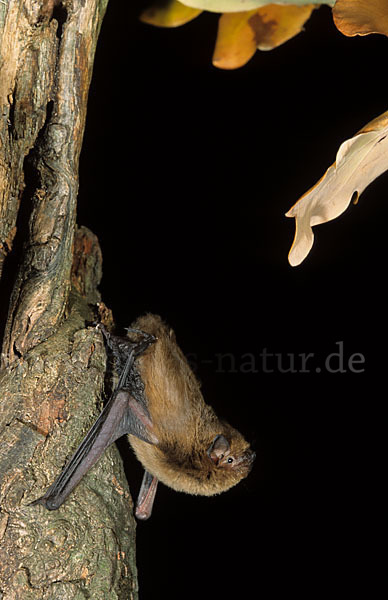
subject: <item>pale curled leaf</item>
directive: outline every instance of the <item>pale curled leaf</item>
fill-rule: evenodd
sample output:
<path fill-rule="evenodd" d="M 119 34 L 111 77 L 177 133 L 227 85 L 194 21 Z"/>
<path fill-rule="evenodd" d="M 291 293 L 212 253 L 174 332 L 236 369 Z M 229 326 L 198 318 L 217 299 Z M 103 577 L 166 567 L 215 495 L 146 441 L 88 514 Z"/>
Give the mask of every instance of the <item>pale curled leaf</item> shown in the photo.
<path fill-rule="evenodd" d="M 294 241 L 289 254 L 289 261 L 292 266 L 298 265 L 305 259 L 312 247 L 314 238 L 312 227 L 331 220 L 337 217 L 345 211 L 355 193 L 359 196 L 371 182 L 388 169 L 388 110 L 367 125 L 353 137 L 343 143 L 340 147 L 334 164 L 330 166 L 321 179 L 306 193 L 296 203 L 286 214 L 287 217 L 296 217 L 296 231 Z"/>
<path fill-rule="evenodd" d="M 333 8 L 333 19 L 336 26 L 345 36 L 366 35 L 373 33 L 388 35 L 388 4 L 387 0 L 338 0 Z"/>
<path fill-rule="evenodd" d="M 261 50 L 270 50 L 284 43 L 299 33 L 317 5 L 311 4 L 303 6 L 269 4 L 263 7 L 249 11 L 223 14 L 219 19 L 217 39 L 213 57 L 213 63 L 216 67 L 226 69 L 233 69 L 244 66 L 254 54 L 257 48 Z"/>
<path fill-rule="evenodd" d="M 163 4 L 157 3 L 152 5 L 143 11 L 139 17 L 142 22 L 159 27 L 177 27 L 185 24 L 197 17 L 203 11 L 200 9 L 194 8 L 187 6 L 176 0 L 169 0 Z"/>
<path fill-rule="evenodd" d="M 200 9 L 218 13 L 233 12 L 249 11 L 269 4 L 268 0 L 181 0 L 185 5 Z M 277 2 L 276 4 L 287 5 L 298 5 L 298 6 L 310 4 L 318 5 L 323 4 L 331 6 L 335 5 L 335 0 L 282 0 L 281 2 Z"/>

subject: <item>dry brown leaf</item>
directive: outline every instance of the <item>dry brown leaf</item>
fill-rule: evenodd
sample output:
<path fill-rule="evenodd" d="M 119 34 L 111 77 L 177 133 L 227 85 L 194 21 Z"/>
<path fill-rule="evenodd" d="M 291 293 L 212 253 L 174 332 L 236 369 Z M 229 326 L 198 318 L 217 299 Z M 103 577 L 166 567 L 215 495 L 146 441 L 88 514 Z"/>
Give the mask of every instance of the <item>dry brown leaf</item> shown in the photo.
<path fill-rule="evenodd" d="M 353 137 L 347 140 L 340 146 L 335 162 L 326 172 L 323 176 L 307 193 L 302 196 L 285 216 L 296 218 L 296 231 L 294 241 L 289 254 L 289 261 L 292 266 L 300 264 L 306 257 L 310 251 L 314 240 L 312 226 L 327 222 L 337 217 L 344 212 L 349 205 L 354 194 L 360 195 L 371 182 L 388 169 L 388 110 L 369 123 Z"/>
<path fill-rule="evenodd" d="M 261 50 L 270 50 L 284 43 L 299 33 L 317 5 L 308 4 L 304 6 L 269 4 L 260 8 L 245 12 L 227 13 L 220 16 L 216 44 L 212 63 L 219 68 L 228 69 L 233 69 L 244 66 L 254 54 L 257 48 Z"/>
<path fill-rule="evenodd" d="M 333 18 L 336 26 L 345 36 L 366 35 L 373 33 L 378 33 L 388 35 L 388 0 L 338 0 L 333 8 Z"/>
<path fill-rule="evenodd" d="M 203 11 L 200 9 L 194 8 L 187 6 L 176 0 L 169 0 L 168 2 L 162 5 L 158 4 L 152 5 L 142 12 L 139 18 L 142 22 L 159 27 L 177 27 L 187 23 L 199 15 Z"/>

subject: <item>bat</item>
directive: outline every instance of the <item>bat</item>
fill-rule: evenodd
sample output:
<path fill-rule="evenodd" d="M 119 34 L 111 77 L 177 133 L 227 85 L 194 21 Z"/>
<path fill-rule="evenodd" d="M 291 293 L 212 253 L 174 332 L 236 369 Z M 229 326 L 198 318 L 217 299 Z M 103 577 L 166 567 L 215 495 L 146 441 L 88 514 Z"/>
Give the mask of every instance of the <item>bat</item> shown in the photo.
<path fill-rule="evenodd" d="M 121 337 L 110 334 L 101 323 L 97 326 L 103 334 L 110 349 L 120 375 L 118 384 L 102 412 L 60 475 L 43 496 L 32 503 L 44 505 L 49 510 L 57 509 L 109 445 L 125 434 L 145 471 L 136 505 L 135 513 L 137 518 L 144 520 L 150 517 L 159 480 L 174 490 L 196 495 L 211 496 L 226 491 L 248 475 L 251 469 L 255 456 L 248 443 L 240 433 L 226 422 L 218 419 L 213 409 L 205 403 L 199 384 L 176 340 L 174 332 L 157 315 L 147 314 L 136 321 L 128 330 L 128 337 Z"/>

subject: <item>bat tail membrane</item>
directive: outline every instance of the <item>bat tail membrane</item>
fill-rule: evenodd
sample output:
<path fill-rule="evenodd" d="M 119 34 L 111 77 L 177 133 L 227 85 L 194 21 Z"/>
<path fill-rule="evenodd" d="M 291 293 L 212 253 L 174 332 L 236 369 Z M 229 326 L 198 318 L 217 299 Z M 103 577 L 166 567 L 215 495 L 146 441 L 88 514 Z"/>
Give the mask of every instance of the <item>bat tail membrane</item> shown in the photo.
<path fill-rule="evenodd" d="M 124 434 L 132 434 L 146 442 L 157 445 L 158 441 L 152 430 L 152 422 L 148 413 L 143 405 L 132 397 L 126 389 L 119 389 L 112 397 L 62 472 L 57 479 L 42 497 L 31 504 L 43 504 L 48 510 L 55 510 L 60 507 L 70 493 L 74 489 L 81 479 L 97 461 L 105 450 L 115 441 Z"/>

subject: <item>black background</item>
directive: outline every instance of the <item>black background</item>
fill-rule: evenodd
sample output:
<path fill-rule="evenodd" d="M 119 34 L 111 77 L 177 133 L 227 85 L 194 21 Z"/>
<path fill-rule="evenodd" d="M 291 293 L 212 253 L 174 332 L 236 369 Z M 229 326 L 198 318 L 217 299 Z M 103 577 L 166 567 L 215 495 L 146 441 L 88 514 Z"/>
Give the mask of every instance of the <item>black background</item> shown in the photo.
<path fill-rule="evenodd" d="M 101 33 L 89 101 L 88 117 L 80 168 L 79 223 L 90 227 L 99 237 L 104 256 L 103 301 L 112 308 L 119 331 L 145 310 L 158 313 L 175 329 L 180 346 L 190 356 L 208 402 L 251 441 L 258 455 L 252 474 L 234 490 L 215 498 L 192 498 L 160 486 L 152 519 L 138 525 L 138 559 L 141 600 L 159 597 L 282 597 L 315 598 L 319 593 L 348 595 L 371 587 L 381 560 L 374 537 L 379 528 L 374 480 L 379 453 L 379 426 L 385 393 L 387 174 L 381 177 L 338 219 L 315 229 L 315 247 L 301 267 L 290 268 L 286 257 L 294 235 L 294 220 L 283 215 L 334 161 L 339 144 L 387 108 L 386 62 L 388 42 L 384 36 L 345 38 L 333 25 L 330 8 L 315 10 L 303 33 L 273 52 L 258 52 L 246 66 L 234 71 L 216 70 L 211 63 L 219 16 L 207 12 L 180 29 L 159 29 L 140 23 L 137 17 L 142 5 L 111 0 Z M 274 372 L 263 372 L 262 349 L 282 356 L 284 369 L 288 364 L 287 354 L 315 353 L 310 373 L 283 373 L 277 363 L 271 363 Z M 330 353 L 337 351 L 342 341 L 345 373 L 316 371 Z M 132 457 L 126 458 L 127 475 L 134 492 L 140 484 L 141 469 Z M 363 373 L 350 373 L 347 359 L 356 352 L 365 358 Z M 237 370 L 218 369 L 217 355 L 232 352 Z M 254 355 L 258 372 L 243 372 L 245 354 Z"/>

